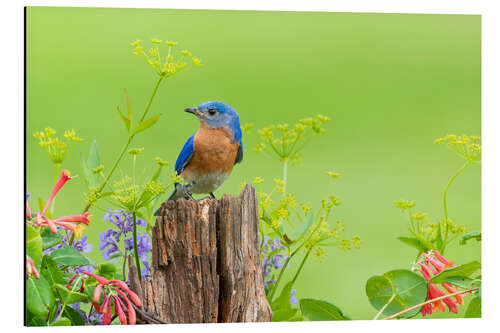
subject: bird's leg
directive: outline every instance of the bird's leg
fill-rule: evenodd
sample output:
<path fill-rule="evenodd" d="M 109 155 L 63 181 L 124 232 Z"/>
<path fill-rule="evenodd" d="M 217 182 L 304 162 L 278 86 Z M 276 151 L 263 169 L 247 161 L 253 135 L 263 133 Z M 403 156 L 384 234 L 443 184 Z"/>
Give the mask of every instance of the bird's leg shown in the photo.
<path fill-rule="evenodd" d="M 210 192 L 210 198 L 214 200 L 218 200 L 217 199 L 213 193 L 214 192 Z"/>
<path fill-rule="evenodd" d="M 185 198 L 189 200 L 190 199 L 195 200 L 192 195 L 189 191 L 192 187 L 193 183 L 186 185 L 182 187 Z"/>

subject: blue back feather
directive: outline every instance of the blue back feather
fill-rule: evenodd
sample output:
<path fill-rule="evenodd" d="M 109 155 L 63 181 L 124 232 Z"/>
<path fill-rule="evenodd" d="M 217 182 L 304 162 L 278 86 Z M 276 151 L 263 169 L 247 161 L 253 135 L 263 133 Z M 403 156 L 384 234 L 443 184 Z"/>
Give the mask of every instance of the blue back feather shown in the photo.
<path fill-rule="evenodd" d="M 187 141 L 183 147 L 176 161 L 175 168 L 177 174 L 180 174 L 193 155 L 194 149 L 194 138 L 195 134 L 193 134 Z"/>

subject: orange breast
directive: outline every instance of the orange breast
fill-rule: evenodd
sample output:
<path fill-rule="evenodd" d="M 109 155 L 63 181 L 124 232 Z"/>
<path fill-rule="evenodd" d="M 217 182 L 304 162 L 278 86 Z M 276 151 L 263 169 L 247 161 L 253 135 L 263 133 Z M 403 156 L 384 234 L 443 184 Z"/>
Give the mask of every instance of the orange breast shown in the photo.
<path fill-rule="evenodd" d="M 200 129 L 195 135 L 194 140 L 194 152 L 192 158 L 184 170 L 181 175 L 186 179 L 190 178 L 196 174 L 200 175 L 204 174 L 223 173 L 230 174 L 234 165 L 239 147 L 239 143 L 233 143 L 231 139 L 231 133 L 227 130 L 221 128 L 213 129 L 203 123 Z"/>

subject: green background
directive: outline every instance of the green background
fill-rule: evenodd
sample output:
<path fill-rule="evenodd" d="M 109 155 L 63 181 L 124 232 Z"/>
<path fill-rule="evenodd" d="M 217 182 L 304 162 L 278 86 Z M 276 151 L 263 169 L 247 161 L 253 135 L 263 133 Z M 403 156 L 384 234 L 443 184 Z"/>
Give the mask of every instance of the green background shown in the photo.
<path fill-rule="evenodd" d="M 314 297 L 327 299 L 340 307 L 353 319 L 370 319 L 376 314 L 364 292 L 365 282 L 370 276 L 398 268 L 408 268 L 416 252 L 398 242 L 397 236 L 407 235 L 407 219 L 393 204 L 394 199 L 416 200 L 418 210 L 427 212 L 433 221 L 442 217 L 442 193 L 447 180 L 464 162 L 444 148 L 433 144 L 434 139 L 450 133 L 480 135 L 481 17 L 468 15 L 437 15 L 224 11 L 31 7 L 27 9 L 27 191 L 35 196 L 48 197 L 54 177 L 53 166 L 31 133 L 51 125 L 61 136 L 65 129 L 75 129 L 78 135 L 87 139 L 63 162 L 63 167 L 80 176 L 65 186 L 57 199 L 57 215 L 79 213 L 83 208 L 84 186 L 79 154 L 88 152 L 90 141 L 97 138 L 103 163 L 108 171 L 126 139 L 126 133 L 115 110 L 117 105 L 124 107 L 123 89 L 127 87 L 137 116 L 144 109 L 156 80 L 155 75 L 143 60 L 134 56 L 129 43 L 137 38 L 148 42 L 150 38 L 174 40 L 200 58 L 205 65 L 163 82 L 150 114 L 163 113 L 161 121 L 150 130 L 136 137 L 132 147 L 146 147 L 138 165 L 151 173 L 155 165 L 152 158 L 159 156 L 173 162 L 185 141 L 199 126 L 197 120 L 182 109 L 210 100 L 219 100 L 233 105 L 238 112 L 242 123 L 254 123 L 257 128 L 276 123 L 292 123 L 301 118 L 321 113 L 332 118 L 325 135 L 316 138 L 304 152 L 302 164 L 289 169 L 289 188 L 299 200 L 309 202 L 317 209 L 320 199 L 334 192 L 343 202 L 336 214 L 346 225 L 345 236 L 359 235 L 363 241 L 361 249 L 344 253 L 340 248 L 328 248 L 328 257 L 321 262 L 310 259 L 296 285 L 297 298 Z M 453 185 L 449 194 L 450 218 L 472 230 L 481 228 L 480 166 L 472 165 Z M 282 176 L 279 163 L 251 151 L 258 141 L 254 130 L 252 135 L 244 136 L 245 158 L 215 195 L 237 194 L 243 181 L 262 176 L 270 187 L 272 178 Z M 446 256 L 459 264 L 480 258 L 480 244 L 471 241 L 467 246 L 451 245 Z M 91 225 L 86 231 L 94 247 L 91 259 L 102 260 L 98 247 L 98 234 L 110 225 L 102 221 L 102 212 L 94 209 Z M 330 184 L 325 175 L 326 170 L 342 173 L 342 179 Z M 130 172 L 131 161 L 128 156 L 119 167 L 125 173 Z M 457 317 L 448 313 L 432 317 Z"/>

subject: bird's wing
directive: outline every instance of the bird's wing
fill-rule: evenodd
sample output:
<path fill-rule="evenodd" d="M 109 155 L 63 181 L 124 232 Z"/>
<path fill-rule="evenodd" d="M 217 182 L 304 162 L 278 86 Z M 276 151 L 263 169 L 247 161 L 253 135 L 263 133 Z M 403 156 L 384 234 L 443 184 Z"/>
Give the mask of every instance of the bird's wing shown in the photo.
<path fill-rule="evenodd" d="M 194 151 L 194 135 L 195 137 L 194 133 L 187 141 L 183 147 L 176 161 L 175 168 L 177 174 L 180 174 L 184 169 L 191 159 L 193 155 Z"/>
<path fill-rule="evenodd" d="M 240 139 L 238 151 L 236 157 L 234 165 L 235 164 L 240 163 L 243 159 L 243 147 L 242 142 Z"/>

